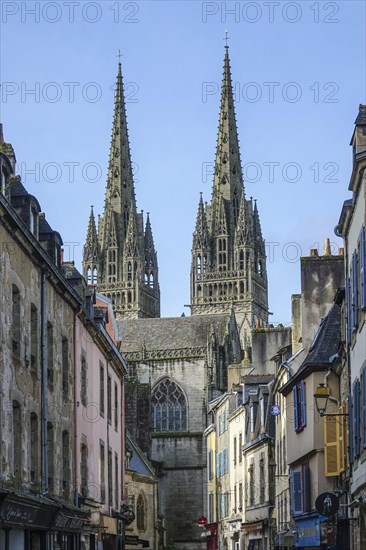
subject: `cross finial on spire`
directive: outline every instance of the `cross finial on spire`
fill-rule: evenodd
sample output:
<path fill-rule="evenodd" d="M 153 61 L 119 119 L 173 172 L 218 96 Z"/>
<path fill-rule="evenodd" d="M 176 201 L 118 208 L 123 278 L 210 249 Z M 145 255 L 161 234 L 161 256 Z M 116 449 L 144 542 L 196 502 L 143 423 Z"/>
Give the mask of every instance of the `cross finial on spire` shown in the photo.
<path fill-rule="evenodd" d="M 117 56 L 115 56 L 119 58 L 119 63 L 121 63 L 121 56 L 122 58 L 123 54 L 122 55 L 120 49 L 117 51 L 119 52 Z"/>
<path fill-rule="evenodd" d="M 225 42 L 225 47 L 228 48 L 228 41 L 230 38 L 228 35 L 228 31 L 226 28 L 225 32 L 225 36 L 224 39 L 226 43 Z"/>

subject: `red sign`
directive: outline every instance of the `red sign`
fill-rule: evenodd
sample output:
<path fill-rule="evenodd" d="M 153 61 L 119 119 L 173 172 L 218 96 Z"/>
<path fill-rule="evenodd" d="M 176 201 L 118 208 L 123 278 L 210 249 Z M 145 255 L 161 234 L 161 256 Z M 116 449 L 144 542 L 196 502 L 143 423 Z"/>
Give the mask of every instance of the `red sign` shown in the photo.
<path fill-rule="evenodd" d="M 202 516 L 202 517 L 199 518 L 198 523 L 200 525 L 207 525 L 207 518 Z"/>

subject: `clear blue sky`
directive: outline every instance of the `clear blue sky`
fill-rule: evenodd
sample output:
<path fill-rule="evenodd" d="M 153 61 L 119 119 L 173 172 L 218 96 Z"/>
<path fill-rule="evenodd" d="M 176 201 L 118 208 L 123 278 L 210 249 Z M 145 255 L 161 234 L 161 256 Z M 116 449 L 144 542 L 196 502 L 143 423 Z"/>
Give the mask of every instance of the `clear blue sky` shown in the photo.
<path fill-rule="evenodd" d="M 102 214 L 113 111 L 113 87 L 116 77 L 118 48 L 123 53 L 122 66 L 125 81 L 132 158 L 136 166 L 136 194 L 138 208 L 150 212 L 159 265 L 163 316 L 180 316 L 189 300 L 190 249 L 200 191 L 210 200 L 212 181 L 209 164 L 214 161 L 224 49 L 223 34 L 228 27 L 233 82 L 237 93 L 236 110 L 247 196 L 257 197 L 264 236 L 267 243 L 271 322 L 290 323 L 290 295 L 300 291 L 299 258 L 329 236 L 334 247 L 340 243 L 333 234 L 344 198 L 349 198 L 348 185 L 351 169 L 350 139 L 359 103 L 365 101 L 365 3 L 361 1 L 322 2 L 117 2 L 12 2 L 3 0 L 1 7 L 1 114 L 6 140 L 15 146 L 19 170 L 26 188 L 38 198 L 50 224 L 63 235 L 66 259 L 74 258 L 79 269 L 91 203 Z"/>

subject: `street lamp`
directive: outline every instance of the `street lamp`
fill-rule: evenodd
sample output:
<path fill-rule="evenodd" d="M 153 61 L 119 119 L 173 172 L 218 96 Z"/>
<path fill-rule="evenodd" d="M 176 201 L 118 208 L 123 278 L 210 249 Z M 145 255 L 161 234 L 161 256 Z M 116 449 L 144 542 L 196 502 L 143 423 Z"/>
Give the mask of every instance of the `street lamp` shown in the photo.
<path fill-rule="evenodd" d="M 328 400 L 330 396 L 328 389 L 324 383 L 320 383 L 316 389 L 314 395 L 316 405 L 318 412 L 321 417 L 326 416 L 349 416 L 348 413 L 325 413 L 327 406 Z"/>

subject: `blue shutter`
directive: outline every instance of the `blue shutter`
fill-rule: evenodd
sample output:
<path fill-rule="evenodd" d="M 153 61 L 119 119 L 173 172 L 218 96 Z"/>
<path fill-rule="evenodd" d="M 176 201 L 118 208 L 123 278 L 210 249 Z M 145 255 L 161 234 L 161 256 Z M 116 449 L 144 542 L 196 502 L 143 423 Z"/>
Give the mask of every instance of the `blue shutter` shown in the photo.
<path fill-rule="evenodd" d="M 366 310 L 366 265 L 365 267 L 366 261 L 366 255 L 365 232 L 365 228 L 364 225 L 361 229 L 360 240 L 360 274 L 361 296 L 361 308 Z"/>
<path fill-rule="evenodd" d="M 218 452 L 216 455 L 216 478 L 219 478 L 220 476 L 220 455 Z"/>
<path fill-rule="evenodd" d="M 300 385 L 301 393 L 301 405 L 302 423 L 302 427 L 305 427 L 306 425 L 306 386 L 304 380 L 301 380 L 301 387 Z"/>
<path fill-rule="evenodd" d="M 357 379 L 354 386 L 354 450 L 354 454 L 357 458 L 360 454 L 360 381 Z"/>
<path fill-rule="evenodd" d="M 348 275 L 346 278 L 346 306 L 347 328 L 347 343 L 350 344 L 351 342 L 351 299 L 350 282 L 350 278 Z"/>
<path fill-rule="evenodd" d="M 365 366 L 362 371 L 362 412 L 363 440 L 363 448 L 366 448 L 366 366 Z"/>
<path fill-rule="evenodd" d="M 353 319 L 352 328 L 354 332 L 357 329 L 358 323 L 358 316 L 359 312 L 358 303 L 358 255 L 356 250 L 355 250 L 352 257 L 352 287 L 353 285 L 352 292 Z"/>
<path fill-rule="evenodd" d="M 291 498 L 292 514 L 298 514 L 302 512 L 302 471 L 298 470 L 296 471 L 291 471 Z"/>
<path fill-rule="evenodd" d="M 298 430 L 299 428 L 298 416 L 297 399 L 297 388 L 295 385 L 293 388 L 293 393 L 294 411 L 294 418 L 295 430 Z"/>
<path fill-rule="evenodd" d="M 225 473 L 225 463 L 224 456 L 224 452 L 223 450 L 220 454 L 221 458 L 221 475 L 222 477 Z"/>
<path fill-rule="evenodd" d="M 350 464 L 353 464 L 354 459 L 354 455 L 353 434 L 353 410 L 352 395 L 350 392 L 348 399 L 348 403 L 349 423 L 349 454 Z"/>
<path fill-rule="evenodd" d="M 229 471 L 229 463 L 228 456 L 229 458 L 228 448 L 226 448 L 226 473 L 230 472 Z"/>

